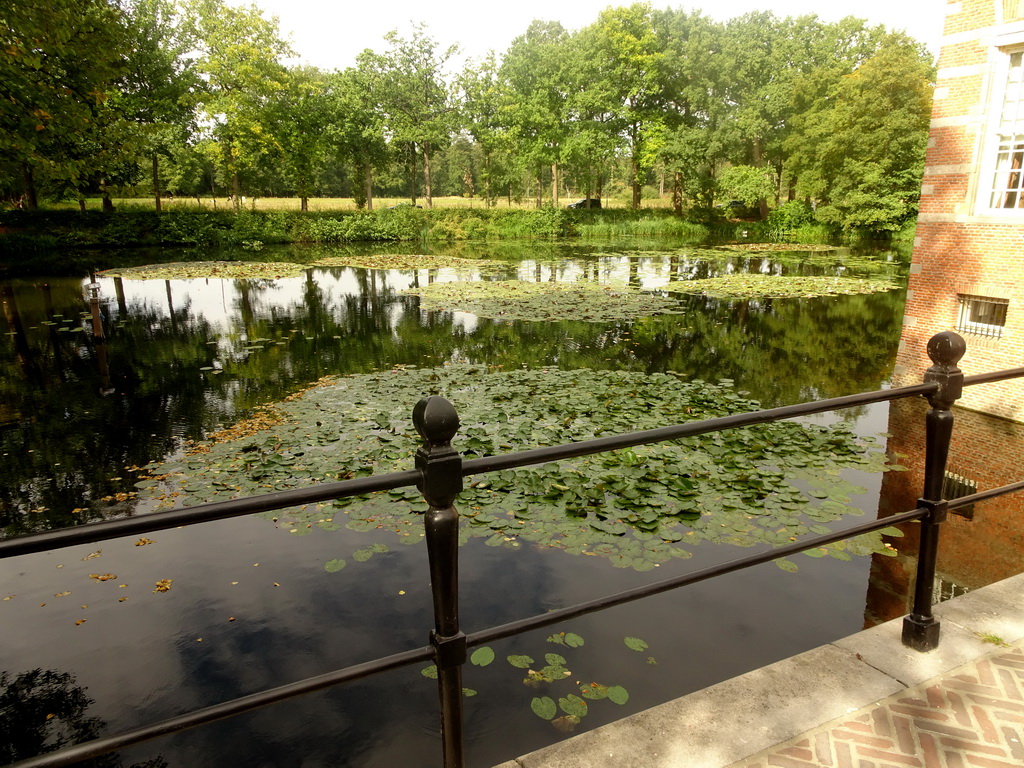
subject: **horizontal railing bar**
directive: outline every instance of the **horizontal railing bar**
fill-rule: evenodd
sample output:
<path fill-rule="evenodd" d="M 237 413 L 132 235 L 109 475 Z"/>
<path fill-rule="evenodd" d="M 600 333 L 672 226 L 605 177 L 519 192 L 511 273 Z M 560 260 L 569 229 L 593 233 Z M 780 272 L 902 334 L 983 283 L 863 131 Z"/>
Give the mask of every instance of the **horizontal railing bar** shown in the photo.
<path fill-rule="evenodd" d="M 508 623 L 467 635 L 467 644 L 472 647 L 495 641 L 527 631 L 547 626 L 678 588 L 761 564 L 810 549 L 905 522 L 917 520 L 927 514 L 927 510 L 920 508 L 903 513 L 865 523 L 826 535 L 788 545 L 699 570 L 680 576 L 620 592 L 565 608 Z"/>
<path fill-rule="evenodd" d="M 226 519 L 303 504 L 314 503 L 414 485 L 418 482 L 421 476 L 419 470 L 406 471 L 313 485 L 308 487 L 197 505 L 121 519 L 100 522 L 8 539 L 0 541 L 0 559 L 20 555 L 36 553 L 81 544 L 93 543 L 117 537 L 143 534 L 193 524 Z"/>
<path fill-rule="evenodd" d="M 939 388 L 936 382 L 928 382 L 922 384 L 868 393 L 863 393 L 817 401 L 697 421 L 676 425 L 587 440 L 563 445 L 539 448 L 508 454 L 470 459 L 463 462 L 463 476 L 555 461 L 645 444 L 683 438 L 707 433 L 835 410 L 933 393 Z"/>
<path fill-rule="evenodd" d="M 433 659 L 434 651 L 433 646 L 426 646 L 295 682 L 197 710 L 118 734 L 85 742 L 10 764 L 5 768 L 58 768 L 160 737 L 221 720 L 285 700 L 415 663 Z"/>
<path fill-rule="evenodd" d="M 963 385 L 967 386 L 1001 381 L 1024 376 L 1024 367 L 1015 368 L 980 374 L 976 374 L 964 377 Z"/>
<path fill-rule="evenodd" d="M 954 510 L 997 497 L 1018 491 L 1024 490 L 1024 480 L 965 496 L 948 501 L 948 510 Z"/>

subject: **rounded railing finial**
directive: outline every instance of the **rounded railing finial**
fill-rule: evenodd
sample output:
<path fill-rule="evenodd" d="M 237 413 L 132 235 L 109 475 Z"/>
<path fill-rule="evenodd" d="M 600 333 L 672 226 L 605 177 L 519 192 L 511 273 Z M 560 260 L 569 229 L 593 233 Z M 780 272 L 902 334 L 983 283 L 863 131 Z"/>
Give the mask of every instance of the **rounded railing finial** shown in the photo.
<path fill-rule="evenodd" d="M 953 331 L 944 331 L 932 336 L 927 345 L 927 352 L 930 359 L 935 365 L 949 368 L 955 367 L 966 352 L 966 342 L 960 335 Z"/>
<path fill-rule="evenodd" d="M 423 440 L 431 445 L 448 444 L 457 432 L 460 425 L 458 415 L 453 405 L 443 397 L 433 395 L 421 399 L 414 407 L 412 417 L 415 428 Z"/>

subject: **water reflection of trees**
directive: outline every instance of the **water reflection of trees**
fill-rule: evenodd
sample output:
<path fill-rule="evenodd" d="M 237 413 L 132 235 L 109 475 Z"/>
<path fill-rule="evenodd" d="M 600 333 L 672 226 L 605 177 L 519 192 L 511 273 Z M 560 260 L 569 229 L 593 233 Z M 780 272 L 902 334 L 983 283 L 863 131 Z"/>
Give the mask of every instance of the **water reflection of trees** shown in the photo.
<path fill-rule="evenodd" d="M 94 701 L 85 694 L 85 689 L 75 684 L 75 679 L 71 674 L 38 668 L 12 677 L 6 672 L 0 672 L 0 760 L 5 765 L 100 737 L 107 724 L 102 719 L 88 716 L 87 711 Z M 122 761 L 116 752 L 76 763 L 87 768 L 122 768 Z M 139 764 L 133 764 L 132 768 L 166 768 L 166 761 L 158 757 Z"/>
<path fill-rule="evenodd" d="M 335 267 L 307 270 L 295 296 L 269 281 L 231 281 L 226 317 L 207 318 L 188 296 L 187 284 L 169 280 L 155 298 L 133 298 L 119 279 L 97 309 L 106 344 L 98 347 L 81 279 L 53 278 L 42 284 L 16 280 L 5 284 L 4 336 L 0 346 L 0 461 L 0 523 L 9 534 L 69 525 L 106 515 L 131 513 L 130 502 L 116 502 L 116 494 L 131 492 L 133 478 L 125 467 L 142 466 L 266 403 L 279 399 L 328 374 L 364 372 L 401 365 L 438 365 L 454 360 L 506 367 L 539 366 L 679 372 L 694 378 L 728 378 L 768 405 L 876 388 L 889 374 L 896 346 L 903 296 L 898 292 L 804 300 L 725 301 L 696 296 L 686 298 L 687 314 L 647 318 L 634 323 L 524 323 L 481 319 L 464 325 L 452 312 L 422 312 L 418 298 L 398 292 L 408 285 L 437 278 L 437 271 L 389 272 Z M 601 257 L 591 253 L 573 261 L 537 258 L 521 265 L 531 279 L 606 279 L 620 274 L 638 282 L 653 274 L 674 279 L 710 277 L 722 270 L 763 269 L 763 255 L 718 261 L 678 254 Z"/>

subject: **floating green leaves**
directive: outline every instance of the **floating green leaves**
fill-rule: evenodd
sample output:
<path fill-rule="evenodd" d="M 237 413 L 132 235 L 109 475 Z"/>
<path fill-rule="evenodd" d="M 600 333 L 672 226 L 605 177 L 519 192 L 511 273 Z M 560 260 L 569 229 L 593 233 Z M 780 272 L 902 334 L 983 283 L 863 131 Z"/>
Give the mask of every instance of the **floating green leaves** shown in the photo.
<path fill-rule="evenodd" d="M 557 706 L 554 700 L 546 696 L 544 697 L 536 697 L 531 700 L 531 710 L 541 718 L 547 720 L 553 719 L 557 713 Z"/>
<path fill-rule="evenodd" d="M 825 426 L 785 421 L 473 477 L 455 503 L 461 515 L 460 539 L 483 538 L 486 545 L 514 549 L 524 544 L 574 555 L 603 558 L 616 567 L 645 571 L 689 554 L 698 545 L 780 546 L 827 529 L 827 524 L 861 512 L 855 501 L 864 490 L 841 476 L 845 468 L 874 472 L 884 469 L 885 453 L 872 441 L 858 437 L 842 422 Z M 328 380 L 274 407 L 273 416 L 253 423 L 252 428 L 226 430 L 182 457 L 149 466 L 137 487 L 139 497 L 157 501 L 156 507 L 180 506 L 412 468 L 419 441 L 408 413 L 424 394 L 440 393 L 454 402 L 463 425 L 452 443 L 468 458 L 552 445 L 753 410 L 758 404 L 742 397 L 726 382 L 685 381 L 677 375 L 558 369 L 494 372 L 477 365 L 434 369 L 400 369 Z M 425 503 L 415 487 L 263 514 L 294 536 L 343 527 L 357 531 L 390 531 L 399 543 L 420 544 Z M 892 554 L 876 533 L 824 548 L 821 554 L 838 559 L 873 553 Z M 387 549 L 381 543 L 354 552 L 350 559 L 360 561 Z M 577 638 L 566 635 L 561 644 L 574 648 Z M 345 567 L 341 559 L 330 561 L 328 570 Z"/>
<path fill-rule="evenodd" d="M 132 280 L 164 280 L 209 278 L 224 279 L 274 279 L 299 276 L 310 267 L 301 264 L 285 262 L 200 261 L 202 262 L 177 262 L 107 270 L 98 274 L 104 277 L 119 277 Z"/>
<path fill-rule="evenodd" d="M 493 662 L 495 658 L 495 654 L 492 648 L 484 646 L 475 650 L 470 657 L 470 661 L 473 665 L 483 667 L 487 666 Z"/>
<path fill-rule="evenodd" d="M 376 254 L 378 255 L 353 255 L 326 257 L 315 261 L 313 266 L 322 267 L 349 267 L 382 270 L 452 269 L 466 271 L 486 271 L 507 269 L 507 265 L 483 259 L 470 259 L 444 255 Z"/>
<path fill-rule="evenodd" d="M 832 251 L 836 250 L 835 246 L 823 244 L 779 243 L 761 242 L 757 243 L 740 243 L 724 244 L 720 247 L 729 250 L 748 252 L 792 252 L 796 251 L 809 252 Z"/>
<path fill-rule="evenodd" d="M 628 636 L 624 638 L 624 644 L 630 649 L 638 652 L 642 652 L 648 648 L 648 644 L 640 638 Z"/>
<path fill-rule="evenodd" d="M 422 307 L 429 310 L 449 310 L 469 312 L 481 317 L 533 321 L 578 320 L 594 322 L 631 321 L 639 318 L 664 314 L 681 314 L 683 310 L 677 301 L 649 293 L 632 290 L 624 287 L 583 282 L 566 283 L 511 281 L 461 281 L 434 284 L 407 289 L 403 293 L 419 295 L 423 299 Z"/>
<path fill-rule="evenodd" d="M 737 273 L 720 277 L 676 282 L 665 285 L 662 289 L 669 292 L 698 293 L 714 297 L 739 299 L 756 298 L 806 298 L 819 296 L 859 294 L 893 290 L 899 287 L 896 283 L 887 281 L 827 276 L 787 276 Z"/>
<path fill-rule="evenodd" d="M 580 647 L 584 645 L 584 640 L 580 635 L 573 633 L 567 633 L 564 632 L 551 635 L 547 638 L 547 642 L 574 648 Z"/>

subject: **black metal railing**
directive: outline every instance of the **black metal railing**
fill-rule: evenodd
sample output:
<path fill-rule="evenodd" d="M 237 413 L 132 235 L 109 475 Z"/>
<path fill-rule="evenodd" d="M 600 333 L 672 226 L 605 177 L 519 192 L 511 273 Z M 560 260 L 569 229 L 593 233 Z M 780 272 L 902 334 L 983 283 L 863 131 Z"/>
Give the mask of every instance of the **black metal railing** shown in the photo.
<path fill-rule="evenodd" d="M 470 648 L 712 578 L 901 523 L 921 521 L 920 543 L 912 611 L 904 620 L 902 642 L 919 651 L 933 650 L 939 643 L 940 624 L 931 611 L 940 526 L 951 511 L 1024 488 L 1024 480 L 947 501 L 941 495 L 953 424 L 952 406 L 962 395 L 963 387 L 1024 377 L 1024 367 L 967 377 L 956 367 L 967 347 L 958 334 L 944 331 L 928 341 L 928 353 L 933 364 L 925 373 L 922 384 L 836 398 L 465 461 L 450 443 L 459 429 L 459 416 L 451 403 L 439 396 L 424 397 L 414 408 L 411 418 L 424 443 L 417 451 L 413 470 L 189 507 L 146 516 L 97 523 L 0 541 L 0 559 L 316 502 L 332 500 L 416 485 L 430 506 L 424 517 L 435 622 L 427 645 L 228 701 L 114 735 L 89 741 L 12 764 L 10 768 L 54 768 L 72 764 L 148 740 L 258 709 L 273 703 L 428 660 L 437 665 L 444 767 L 459 768 L 464 765 L 461 673 Z M 458 588 L 458 514 L 454 506 L 465 476 L 545 463 L 629 447 L 915 396 L 928 398 L 924 489 L 915 509 L 707 568 L 466 635 L 460 628 Z"/>

